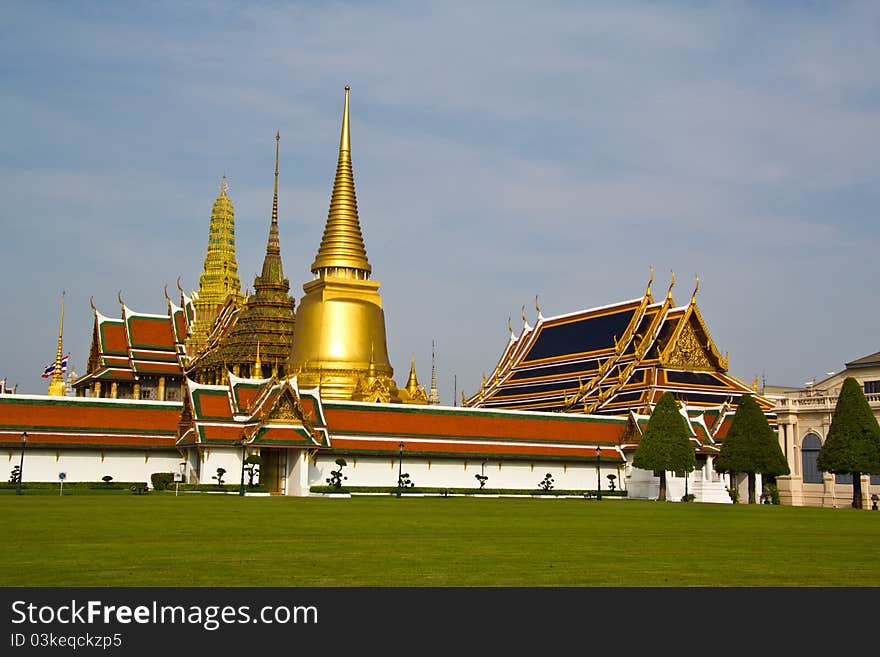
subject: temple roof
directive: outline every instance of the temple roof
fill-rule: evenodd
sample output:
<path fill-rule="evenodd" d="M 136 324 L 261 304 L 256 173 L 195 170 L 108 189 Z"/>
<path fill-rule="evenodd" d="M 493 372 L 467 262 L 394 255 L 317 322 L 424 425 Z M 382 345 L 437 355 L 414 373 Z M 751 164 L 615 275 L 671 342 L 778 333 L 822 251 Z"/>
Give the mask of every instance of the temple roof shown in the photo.
<path fill-rule="evenodd" d="M 254 446 L 301 447 L 316 448 L 329 446 L 326 422 L 317 390 L 300 391 L 295 379 L 282 380 L 272 379 L 260 381 L 235 377 L 230 372 L 227 385 L 206 385 L 187 380 L 187 392 L 181 417 L 178 445 L 229 445 L 246 443 Z"/>
<path fill-rule="evenodd" d="M 716 348 L 696 303 L 696 288 L 687 305 L 675 306 L 672 296 L 674 276 L 664 299 L 658 303 L 653 299 L 650 282 L 641 298 L 551 317 L 539 315 L 534 327 L 525 322 L 518 336 L 512 332 L 492 373 L 477 393 L 463 400 L 464 405 L 475 407 L 615 414 L 625 414 L 632 410 L 649 413 L 664 392 L 669 390 L 691 407 L 716 407 L 727 401 L 736 401 L 744 393 L 752 394 L 766 412 L 774 408 L 771 401 L 755 395 L 753 390 L 727 372 L 728 360 Z"/>
<path fill-rule="evenodd" d="M 174 304 L 166 295 L 167 314 L 153 314 L 137 312 L 125 305 L 120 297 L 121 315 L 119 319 L 106 316 L 92 304 L 95 319 L 89 359 L 86 374 L 74 382 L 74 387 L 82 387 L 94 381 L 136 381 L 141 375 L 172 376 L 182 377 L 185 354 L 184 342 L 189 328 L 185 309 Z"/>
<path fill-rule="evenodd" d="M 20 445 L 21 435 L 26 430 L 28 435 L 27 447 L 80 447 L 126 449 L 174 449 L 180 412 L 180 403 L 139 400 L 99 399 L 76 397 L 54 397 L 35 395 L 1 395 L 0 400 L 0 442 L 3 446 Z"/>
<path fill-rule="evenodd" d="M 323 404 L 331 434 L 333 452 L 370 455 L 398 453 L 400 443 L 404 444 L 406 455 L 424 457 L 472 457 L 476 459 L 496 457 L 530 460 L 595 460 L 598 452 L 602 460 L 610 463 L 621 462 L 623 458 L 620 445 L 627 427 L 627 417 L 603 417 L 569 414 L 505 411 L 436 406 L 414 406 L 325 400 Z"/>

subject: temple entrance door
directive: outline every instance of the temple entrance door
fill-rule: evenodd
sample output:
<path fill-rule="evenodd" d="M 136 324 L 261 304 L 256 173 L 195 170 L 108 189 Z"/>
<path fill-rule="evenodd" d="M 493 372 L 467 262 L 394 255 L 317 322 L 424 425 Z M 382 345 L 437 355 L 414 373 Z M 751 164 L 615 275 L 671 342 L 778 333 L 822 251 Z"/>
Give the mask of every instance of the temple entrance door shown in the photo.
<path fill-rule="evenodd" d="M 264 449 L 261 449 L 262 461 L 260 475 L 261 484 L 271 493 L 277 493 L 281 491 L 281 481 L 282 473 L 283 455 L 281 451 L 276 449 Z"/>

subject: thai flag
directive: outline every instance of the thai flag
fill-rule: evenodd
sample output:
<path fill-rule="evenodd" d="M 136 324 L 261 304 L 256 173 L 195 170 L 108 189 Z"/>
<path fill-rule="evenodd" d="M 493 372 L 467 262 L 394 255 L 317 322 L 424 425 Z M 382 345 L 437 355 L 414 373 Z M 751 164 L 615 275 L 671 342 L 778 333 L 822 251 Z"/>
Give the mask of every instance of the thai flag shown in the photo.
<path fill-rule="evenodd" d="M 45 367 L 43 372 L 41 376 L 43 378 L 48 378 L 54 375 L 55 367 L 55 362 L 53 361 Z M 61 361 L 61 373 L 64 374 L 67 372 L 68 366 L 69 354 L 63 357 Z"/>

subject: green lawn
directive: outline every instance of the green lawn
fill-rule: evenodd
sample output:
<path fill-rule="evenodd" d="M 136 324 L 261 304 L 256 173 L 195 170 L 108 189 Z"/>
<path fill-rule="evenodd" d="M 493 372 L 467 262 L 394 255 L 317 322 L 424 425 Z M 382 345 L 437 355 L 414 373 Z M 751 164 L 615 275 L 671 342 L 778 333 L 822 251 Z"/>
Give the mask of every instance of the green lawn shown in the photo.
<path fill-rule="evenodd" d="M 120 490 L 117 495 L 0 495 L 3 538 L 0 542 L 0 585 L 7 586 L 515 586 L 880 586 L 880 512 L 767 506 L 664 503 L 630 500 L 428 498 L 358 497 L 346 499 L 240 497 L 231 495 L 153 493 L 139 497 Z"/>

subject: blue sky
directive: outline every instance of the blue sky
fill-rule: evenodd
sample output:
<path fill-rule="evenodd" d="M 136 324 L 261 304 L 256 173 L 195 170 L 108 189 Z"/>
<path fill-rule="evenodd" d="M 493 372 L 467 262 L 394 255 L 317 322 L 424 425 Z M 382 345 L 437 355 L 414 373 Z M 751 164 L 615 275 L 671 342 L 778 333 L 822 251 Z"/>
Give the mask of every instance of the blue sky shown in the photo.
<path fill-rule="evenodd" d="M 0 33 L 0 254 L 6 285 L 0 313 L 0 375 L 27 393 L 44 393 L 41 367 L 54 357 L 61 290 L 66 290 L 65 345 L 79 374 L 84 372 L 93 327 L 89 296 L 106 315 L 118 314 L 117 290 L 128 306 L 143 312 L 164 312 L 163 286 L 196 288 L 207 244 L 208 218 L 222 175 L 227 174 L 236 211 L 238 263 L 243 284 L 251 284 L 262 262 L 270 218 L 275 131 L 281 130 L 280 231 L 284 269 L 297 302 L 321 238 L 335 169 L 344 84 L 351 84 L 352 153 L 361 222 L 374 277 L 382 283 L 390 355 L 398 383 L 404 383 L 413 353 L 422 384 L 429 384 L 431 340 L 436 340 L 438 381 L 443 402 L 452 404 L 453 386 L 472 394 L 506 342 L 508 316 L 518 328 L 522 305 L 534 324 L 536 294 L 545 317 L 641 296 L 653 264 L 658 295 L 676 272 L 675 300 L 686 303 L 700 274 L 700 309 L 721 352 L 729 352 L 731 373 L 747 381 L 762 373 L 769 384 L 800 385 L 879 349 L 876 258 L 880 233 L 880 5 L 871 2 L 799 3 L 731 2 L 439 3 L 6 2 Z"/>

